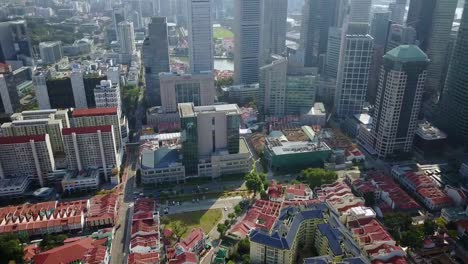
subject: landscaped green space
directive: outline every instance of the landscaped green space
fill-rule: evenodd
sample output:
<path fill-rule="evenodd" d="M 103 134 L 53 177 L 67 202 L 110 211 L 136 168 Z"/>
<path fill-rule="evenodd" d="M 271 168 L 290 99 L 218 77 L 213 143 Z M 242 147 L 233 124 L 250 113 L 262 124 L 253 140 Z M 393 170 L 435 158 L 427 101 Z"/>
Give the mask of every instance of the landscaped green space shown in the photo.
<path fill-rule="evenodd" d="M 215 39 L 221 39 L 230 38 L 234 38 L 234 33 L 228 29 L 221 27 L 217 27 L 213 28 L 213 34 Z"/>
<path fill-rule="evenodd" d="M 174 228 L 170 225 L 177 221 L 181 222 L 187 226 L 186 232 L 182 236 L 182 238 L 186 237 L 190 233 L 193 228 L 201 227 L 207 235 L 222 217 L 222 209 L 211 209 L 206 211 L 199 211 L 189 212 L 171 215 L 168 217 L 170 220 L 169 227 Z"/>

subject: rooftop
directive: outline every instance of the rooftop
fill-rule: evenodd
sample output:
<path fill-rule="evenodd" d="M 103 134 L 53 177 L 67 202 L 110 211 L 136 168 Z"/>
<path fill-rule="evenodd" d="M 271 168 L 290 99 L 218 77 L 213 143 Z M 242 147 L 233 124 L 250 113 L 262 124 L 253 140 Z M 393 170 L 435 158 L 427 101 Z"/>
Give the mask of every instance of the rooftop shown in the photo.
<path fill-rule="evenodd" d="M 426 140 L 431 140 L 446 139 L 447 135 L 442 131 L 428 122 L 424 122 L 419 124 L 418 125 L 418 129 L 417 127 L 416 134 L 418 135 L 422 138 Z"/>
<path fill-rule="evenodd" d="M 296 153 L 316 152 L 321 151 L 329 151 L 331 150 L 326 143 L 322 142 L 318 143 L 314 143 L 305 141 L 301 142 L 281 142 L 278 140 L 273 140 L 267 139 L 267 145 L 275 155 L 286 155 Z"/>
<path fill-rule="evenodd" d="M 145 168 L 165 168 L 170 167 L 176 163 L 180 163 L 179 154 L 179 149 L 166 147 L 162 147 L 154 150 L 144 149 L 141 154 L 141 166 Z"/>
<path fill-rule="evenodd" d="M 97 133 L 97 131 L 106 132 L 112 132 L 112 126 L 110 125 L 106 125 L 104 126 L 97 126 L 83 127 L 67 128 L 63 128 L 62 131 L 62 135 L 70 135 L 74 133 L 77 134 L 86 134 Z"/>
<path fill-rule="evenodd" d="M 77 109 L 73 110 L 72 116 L 75 117 L 97 116 L 110 115 L 117 115 L 117 109 L 116 107 L 113 107 L 109 108 L 99 108 L 81 109 Z"/>
<path fill-rule="evenodd" d="M 0 137 L 0 144 L 2 145 L 15 144 L 28 143 L 32 140 L 36 142 L 45 141 L 46 137 L 46 135 L 32 135 L 30 136 L 22 136 L 4 137 Z"/>
<path fill-rule="evenodd" d="M 427 55 L 416 45 L 401 45 L 387 52 L 384 56 L 385 59 L 389 59 L 394 61 L 398 61 L 403 63 L 410 62 L 429 62 L 429 59 Z"/>
<path fill-rule="evenodd" d="M 63 180 L 64 181 L 74 181 L 82 179 L 87 179 L 91 178 L 98 179 L 99 177 L 99 169 L 97 169 L 89 168 L 89 169 L 81 171 L 76 170 L 68 171 L 67 172 L 64 177 Z"/>

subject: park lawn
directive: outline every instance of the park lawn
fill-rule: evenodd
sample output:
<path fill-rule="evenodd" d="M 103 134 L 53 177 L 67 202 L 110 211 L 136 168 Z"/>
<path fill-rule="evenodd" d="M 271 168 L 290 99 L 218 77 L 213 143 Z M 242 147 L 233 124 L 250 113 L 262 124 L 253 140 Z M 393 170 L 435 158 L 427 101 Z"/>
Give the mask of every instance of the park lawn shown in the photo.
<path fill-rule="evenodd" d="M 214 38 L 217 39 L 234 38 L 234 33 L 228 29 L 221 27 L 214 27 L 213 30 Z"/>
<path fill-rule="evenodd" d="M 188 226 L 187 230 L 182 236 L 184 239 L 191 231 L 194 228 L 201 227 L 207 235 L 211 231 L 213 227 L 215 227 L 218 222 L 222 217 L 222 209 L 209 209 L 211 210 L 198 211 L 182 213 L 178 214 L 170 215 L 169 218 L 171 222 L 179 220 Z M 169 227 L 171 227 L 171 223 L 169 223 Z"/>

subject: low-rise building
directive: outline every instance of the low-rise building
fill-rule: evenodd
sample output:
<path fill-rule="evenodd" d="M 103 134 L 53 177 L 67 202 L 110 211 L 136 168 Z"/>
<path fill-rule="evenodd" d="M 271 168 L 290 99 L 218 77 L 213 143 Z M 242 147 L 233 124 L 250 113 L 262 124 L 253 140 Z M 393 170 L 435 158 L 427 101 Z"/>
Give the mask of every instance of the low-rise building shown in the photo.
<path fill-rule="evenodd" d="M 179 255 L 185 252 L 189 252 L 193 253 L 198 254 L 205 248 L 207 237 L 204 233 L 203 229 L 199 228 L 194 228 L 188 236 L 184 239 L 178 243 L 176 245 L 176 255 Z"/>
<path fill-rule="evenodd" d="M 61 182 L 62 189 L 65 193 L 84 192 L 95 190 L 99 190 L 100 178 L 100 173 L 98 169 L 88 168 L 89 169 L 79 171 L 77 170 L 68 171 Z"/>
<path fill-rule="evenodd" d="M 28 189 L 31 183 L 31 177 L 29 176 L 19 176 L 21 177 L 5 178 L 0 179 L 0 198 L 5 200 L 19 198 L 17 197 L 22 197 Z"/>
<path fill-rule="evenodd" d="M 286 200 L 300 201 L 311 200 L 313 197 L 313 193 L 309 186 L 304 184 L 293 184 L 295 185 L 290 185 L 286 187 L 285 192 L 285 196 Z"/>
<path fill-rule="evenodd" d="M 423 122 L 418 125 L 414 139 L 413 143 L 415 151 L 425 157 L 430 157 L 440 153 L 444 150 L 447 144 L 447 135 L 442 131 L 428 122 Z"/>
<path fill-rule="evenodd" d="M 308 112 L 301 114 L 300 118 L 301 124 L 306 125 L 313 126 L 317 125 L 322 127 L 326 125 L 327 121 L 327 114 L 324 106 L 323 103 L 317 102 L 310 108 Z"/>
<path fill-rule="evenodd" d="M 185 168 L 180 159 L 180 149 L 177 147 L 170 147 L 164 146 L 151 149 L 147 148 L 141 151 L 141 159 L 139 165 L 141 173 L 141 180 L 142 184 L 150 184 L 172 182 L 180 183 L 185 181 Z"/>
<path fill-rule="evenodd" d="M 115 193 L 110 193 L 108 194 L 100 195 L 96 195 L 92 197 L 89 201 L 89 207 L 88 212 L 86 216 L 86 226 L 89 228 L 100 228 L 109 227 L 114 225 L 117 219 L 118 209 L 118 195 Z"/>

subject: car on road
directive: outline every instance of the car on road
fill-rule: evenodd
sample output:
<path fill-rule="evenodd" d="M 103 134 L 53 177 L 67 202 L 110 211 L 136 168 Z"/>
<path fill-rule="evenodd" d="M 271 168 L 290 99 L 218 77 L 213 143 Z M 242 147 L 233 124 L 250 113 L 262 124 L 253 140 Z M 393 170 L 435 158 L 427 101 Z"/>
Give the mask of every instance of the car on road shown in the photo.
<path fill-rule="evenodd" d="M 227 207 L 224 207 L 224 211 L 227 211 L 228 210 Z"/>

